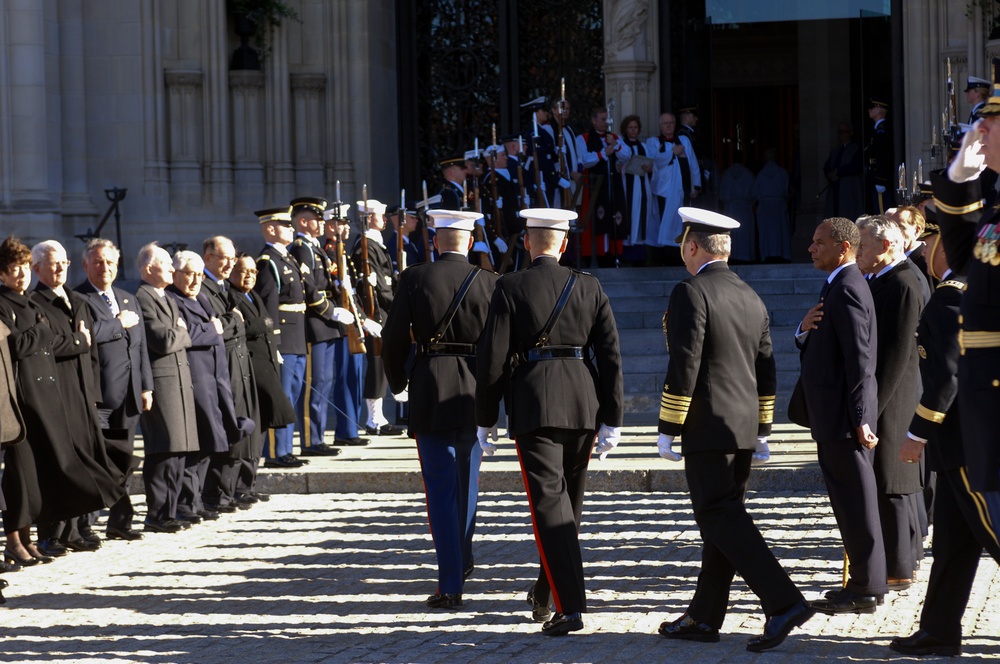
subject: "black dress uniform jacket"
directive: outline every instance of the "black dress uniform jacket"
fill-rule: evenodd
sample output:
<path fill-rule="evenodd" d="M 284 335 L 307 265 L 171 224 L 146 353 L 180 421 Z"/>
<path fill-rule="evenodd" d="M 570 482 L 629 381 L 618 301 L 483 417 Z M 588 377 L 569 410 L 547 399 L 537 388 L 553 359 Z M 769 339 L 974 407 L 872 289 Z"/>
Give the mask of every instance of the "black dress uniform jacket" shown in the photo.
<path fill-rule="evenodd" d="M 323 315 L 335 306 L 330 300 L 333 288 L 333 271 L 330 259 L 314 239 L 298 234 L 288 250 L 301 266 L 308 268 L 317 299 L 321 298 L 327 304 L 311 303 L 306 316 L 306 338 L 309 343 L 332 341 L 342 336 L 341 325 L 329 319 L 329 315 Z"/>
<path fill-rule="evenodd" d="M 659 433 L 682 437 L 683 451 L 733 451 L 737 449 L 756 449 L 756 435 L 769 435 L 773 418 L 776 378 L 767 311 L 759 296 L 720 260 L 705 265 L 699 273 L 679 283 L 671 293 L 667 319 L 667 336 L 670 358 L 661 400 Z"/>
<path fill-rule="evenodd" d="M 878 429 L 879 443 L 875 452 L 875 470 L 880 490 L 888 494 L 906 494 L 918 492 L 922 487 L 922 473 L 919 465 L 901 462 L 899 453 L 919 396 L 919 369 L 915 334 L 924 302 L 920 286 L 921 278 L 907 261 L 902 261 L 885 274 L 869 282 L 877 320 L 877 355 L 875 376 L 877 385 L 879 410 Z"/>
<path fill-rule="evenodd" d="M 391 391 L 397 394 L 410 383 L 410 412 L 408 426 L 410 432 L 417 435 L 444 430 L 475 427 L 475 386 L 476 358 L 454 354 L 430 355 L 418 349 L 432 339 L 462 284 L 474 268 L 463 254 L 449 252 L 442 255 L 438 261 L 415 266 L 402 273 L 396 296 L 383 331 L 382 356 Z M 472 352 L 483 331 L 497 275 L 481 269 L 440 341 L 447 344 L 467 344 Z M 406 368 L 411 346 L 411 331 L 418 348 L 411 370 L 407 376 Z"/>
<path fill-rule="evenodd" d="M 258 277 L 254 290 L 259 294 L 270 316 L 275 323 L 280 352 L 293 355 L 305 355 L 307 351 L 306 320 L 306 311 L 323 319 L 330 319 L 333 308 L 323 294 L 319 293 L 312 279 L 312 270 L 306 265 L 301 264 L 288 252 L 283 253 L 273 245 L 265 245 L 257 261 Z"/>
<path fill-rule="evenodd" d="M 967 275 L 967 288 L 962 301 L 959 323 L 961 327 L 960 345 L 962 349 L 958 370 L 958 390 L 961 412 L 965 452 L 971 488 L 976 491 L 1000 491 L 1000 445 L 996 444 L 996 408 L 1000 398 L 1000 342 L 980 343 L 974 338 L 982 333 L 1000 333 L 1000 246 L 1000 201 L 984 209 L 979 182 L 952 183 L 943 170 L 931 173 L 938 221 L 944 235 L 948 224 L 975 223 L 976 227 L 972 255 L 955 255 L 949 250 L 949 265 Z"/>
<path fill-rule="evenodd" d="M 608 299 L 594 276 L 578 272 L 576 286 L 550 336 L 550 346 L 583 346 L 585 360 L 549 360 L 515 364 L 514 357 L 534 347 L 572 271 L 559 265 L 554 257 L 542 256 L 533 261 L 529 269 L 505 275 L 499 279 L 491 301 L 489 319 L 477 351 L 476 422 L 482 426 L 492 426 L 497 423 L 500 399 L 507 395 L 508 433 L 512 437 L 544 427 L 580 430 L 597 430 L 600 424 L 620 427 L 623 416 L 623 384 L 618 332 Z"/>
<path fill-rule="evenodd" d="M 369 271 L 376 276 L 376 284 L 372 286 L 372 292 L 375 298 L 376 310 L 375 321 L 381 323 L 385 321 L 386 315 L 393 302 L 394 288 L 392 262 L 386 247 L 369 236 L 368 247 Z M 365 287 L 361 256 L 361 245 L 360 237 L 355 242 L 352 253 L 353 260 L 356 267 L 358 280 L 355 286 L 357 292 L 363 303 L 367 306 L 367 288 Z"/>

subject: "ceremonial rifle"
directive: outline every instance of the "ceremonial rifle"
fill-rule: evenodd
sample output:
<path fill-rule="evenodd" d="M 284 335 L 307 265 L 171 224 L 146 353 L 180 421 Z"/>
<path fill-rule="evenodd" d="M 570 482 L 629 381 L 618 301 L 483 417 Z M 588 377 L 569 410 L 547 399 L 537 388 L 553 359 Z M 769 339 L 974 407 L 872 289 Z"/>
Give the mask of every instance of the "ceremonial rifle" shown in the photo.
<path fill-rule="evenodd" d="M 397 261 L 396 278 L 407 267 L 404 247 L 403 228 L 405 224 L 405 189 L 401 189 L 401 199 L 400 208 L 397 215 L 396 242 Z"/>
<path fill-rule="evenodd" d="M 537 200 L 539 208 L 545 208 L 549 207 L 543 188 L 543 181 L 541 173 L 540 158 L 539 133 L 537 119 L 537 115 L 533 115 L 534 128 L 533 139 L 533 168 L 535 177 L 536 193 Z"/>
<path fill-rule="evenodd" d="M 378 323 L 378 310 L 375 299 L 375 293 L 370 280 L 371 270 L 369 256 L 369 247 L 367 235 L 370 220 L 367 195 L 367 187 L 365 183 L 363 190 L 364 209 L 360 240 L 362 266 L 363 284 L 364 292 L 367 297 L 363 298 L 366 316 Z M 381 355 L 381 338 L 373 337 L 373 349 L 376 355 Z"/>
<path fill-rule="evenodd" d="M 340 300 L 342 308 L 349 310 L 354 317 L 354 322 L 346 327 L 350 354 L 361 354 L 366 353 L 360 315 L 354 301 L 354 290 L 343 245 L 345 241 L 339 222 L 343 221 L 349 230 L 348 220 L 340 218 L 340 213 L 342 204 L 340 194 L 340 184 L 338 180 L 336 185 L 337 199 L 334 203 L 332 219 L 337 226 L 335 234 L 336 238 L 335 242 L 337 267 L 340 284 Z"/>
<path fill-rule="evenodd" d="M 558 146 L 560 178 L 566 180 L 571 180 L 571 173 L 567 162 L 564 129 L 564 114 L 566 114 L 567 101 L 565 97 L 565 79 L 561 78 L 561 98 L 557 101 L 556 110 L 556 119 L 559 131 L 558 140 Z M 563 192 L 564 206 L 568 209 L 573 209 L 572 185 Z"/>

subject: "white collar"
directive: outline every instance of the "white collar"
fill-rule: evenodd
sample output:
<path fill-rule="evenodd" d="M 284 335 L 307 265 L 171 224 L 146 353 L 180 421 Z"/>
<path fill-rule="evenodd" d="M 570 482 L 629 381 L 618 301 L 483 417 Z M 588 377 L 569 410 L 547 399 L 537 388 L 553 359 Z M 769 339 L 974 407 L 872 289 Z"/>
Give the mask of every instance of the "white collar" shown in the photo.
<path fill-rule="evenodd" d="M 372 228 L 368 228 L 365 233 L 366 237 L 371 241 L 375 242 L 381 247 L 386 248 L 380 231 Z"/>
<path fill-rule="evenodd" d="M 283 257 L 288 255 L 287 247 L 280 244 L 267 242 L 266 245 L 273 248 Z"/>
<path fill-rule="evenodd" d="M 720 262 L 726 262 L 726 260 L 724 259 L 716 259 L 709 261 L 702 265 L 699 269 L 697 273 L 698 275 L 702 271 L 709 265 Z"/>
<path fill-rule="evenodd" d="M 872 279 L 876 279 L 882 276 L 907 259 L 904 255 L 903 257 L 896 258 L 893 262 L 881 269 Z"/>
<path fill-rule="evenodd" d="M 856 261 L 852 260 L 842 265 L 829 274 L 827 281 L 828 284 L 832 283 L 833 279 L 845 268 L 851 265 L 855 265 Z"/>

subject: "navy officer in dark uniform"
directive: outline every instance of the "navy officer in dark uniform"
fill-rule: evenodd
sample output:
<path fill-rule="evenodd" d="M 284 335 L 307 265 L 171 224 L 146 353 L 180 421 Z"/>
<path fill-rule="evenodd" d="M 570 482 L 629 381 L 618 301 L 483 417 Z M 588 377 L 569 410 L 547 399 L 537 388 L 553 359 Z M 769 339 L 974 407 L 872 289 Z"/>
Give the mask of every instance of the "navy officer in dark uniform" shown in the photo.
<path fill-rule="evenodd" d="M 866 150 L 869 176 L 872 188 L 868 190 L 872 197 L 869 209 L 874 214 L 882 214 L 895 205 L 895 190 L 893 153 L 891 132 L 887 118 L 890 104 L 872 96 L 869 103 L 868 116 L 874 123 L 874 130 L 868 146 Z"/>
<path fill-rule="evenodd" d="M 472 569 L 472 537 L 474 529 L 482 448 L 477 443 L 474 405 L 476 345 L 483 331 L 497 275 L 469 264 L 467 257 L 476 220 L 483 215 L 472 212 L 430 210 L 437 232 L 434 242 L 440 254 L 440 260 L 411 267 L 403 271 L 383 331 L 382 356 L 390 389 L 397 394 L 409 385 L 411 397 L 409 432 L 416 440 L 427 499 L 427 510 L 438 562 L 438 590 L 425 601 L 431 608 L 450 608 L 461 605 L 465 572 Z M 412 368 L 408 370 L 411 347 L 415 339 L 417 348 Z"/>
<path fill-rule="evenodd" d="M 909 655 L 936 655 L 955 656 L 961 654 L 962 618 L 975 578 L 977 567 L 984 548 L 1000 562 L 1000 548 L 979 508 L 978 496 L 969 489 L 957 395 L 958 389 L 957 370 L 961 353 L 959 343 L 959 313 L 966 288 L 965 272 L 973 240 L 974 224 L 953 224 L 945 228 L 945 235 L 932 235 L 927 241 L 930 273 L 940 281 L 924 310 L 917 331 L 921 378 L 923 390 L 900 453 L 901 460 L 916 465 L 926 449 L 928 466 L 938 475 L 934 506 L 935 520 L 932 566 L 918 631 L 909 636 L 893 639 L 889 646 L 892 650 Z"/>
<path fill-rule="evenodd" d="M 696 591 L 687 611 L 679 619 L 661 624 L 659 633 L 667 638 L 716 642 L 729 604 L 730 585 L 737 571 L 759 597 L 766 617 L 764 633 L 747 641 L 747 650 L 762 651 L 779 645 L 795 627 L 802 625 L 814 613 L 769 549 L 745 507 L 744 500 L 757 439 L 770 434 L 775 397 L 776 375 L 766 307 L 754 291 L 727 267 L 731 244 L 729 231 L 740 226 L 735 220 L 711 211 L 682 206 L 679 211 L 684 222 L 684 232 L 677 239 L 687 271 L 693 275 L 676 286 L 671 293 L 667 321 L 667 336 L 670 358 L 661 401 L 658 447 L 668 450 L 674 437 L 681 435 L 686 475 L 696 520 L 703 538 L 702 565 Z"/>
<path fill-rule="evenodd" d="M 582 629 L 586 604 L 582 559 L 578 538 L 588 462 L 597 435 L 597 451 L 603 456 L 618 444 L 623 414 L 623 385 L 618 333 L 609 301 L 595 277 L 560 266 L 557 262 L 567 246 L 569 223 L 577 213 L 558 209 L 528 209 L 520 212 L 527 220 L 526 248 L 532 257 L 531 268 L 502 276 L 493 294 L 488 321 L 477 350 L 476 415 L 480 444 L 489 455 L 496 447 L 486 439 L 497 423 L 500 400 L 507 395 L 508 434 L 515 441 L 524 477 L 542 565 L 541 575 L 529 595 L 536 621 L 546 613 L 550 593 L 557 612 L 542 628 L 544 635 L 560 635 Z"/>

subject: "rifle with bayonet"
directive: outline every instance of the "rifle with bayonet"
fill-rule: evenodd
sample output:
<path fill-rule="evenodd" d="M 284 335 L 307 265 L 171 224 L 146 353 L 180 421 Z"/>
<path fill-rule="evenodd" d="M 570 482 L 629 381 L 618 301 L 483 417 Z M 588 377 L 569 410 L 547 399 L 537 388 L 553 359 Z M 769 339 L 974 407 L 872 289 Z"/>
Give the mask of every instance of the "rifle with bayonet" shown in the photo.
<path fill-rule="evenodd" d="M 367 234 L 371 213 L 368 206 L 367 186 L 366 183 L 363 187 L 363 202 L 364 210 L 362 216 L 360 243 L 363 281 L 362 285 L 364 296 L 363 300 L 366 317 L 380 324 L 376 300 L 376 294 L 370 280 L 372 274 L 369 257 L 369 246 Z M 376 355 L 381 355 L 381 338 L 373 337 L 373 350 Z"/>
<path fill-rule="evenodd" d="M 335 242 L 337 269 L 340 285 L 340 299 L 341 307 L 349 311 L 354 317 L 354 322 L 346 327 L 349 351 L 352 354 L 363 354 L 367 351 L 364 341 L 364 333 L 361 326 L 361 317 L 354 301 L 354 288 L 351 282 L 351 275 L 344 249 L 344 244 L 349 236 L 349 221 L 339 215 L 343 205 L 340 199 L 340 182 L 336 181 L 337 199 L 334 203 L 331 221 L 335 223 Z M 341 221 L 347 230 L 346 234 L 342 232 Z"/>

